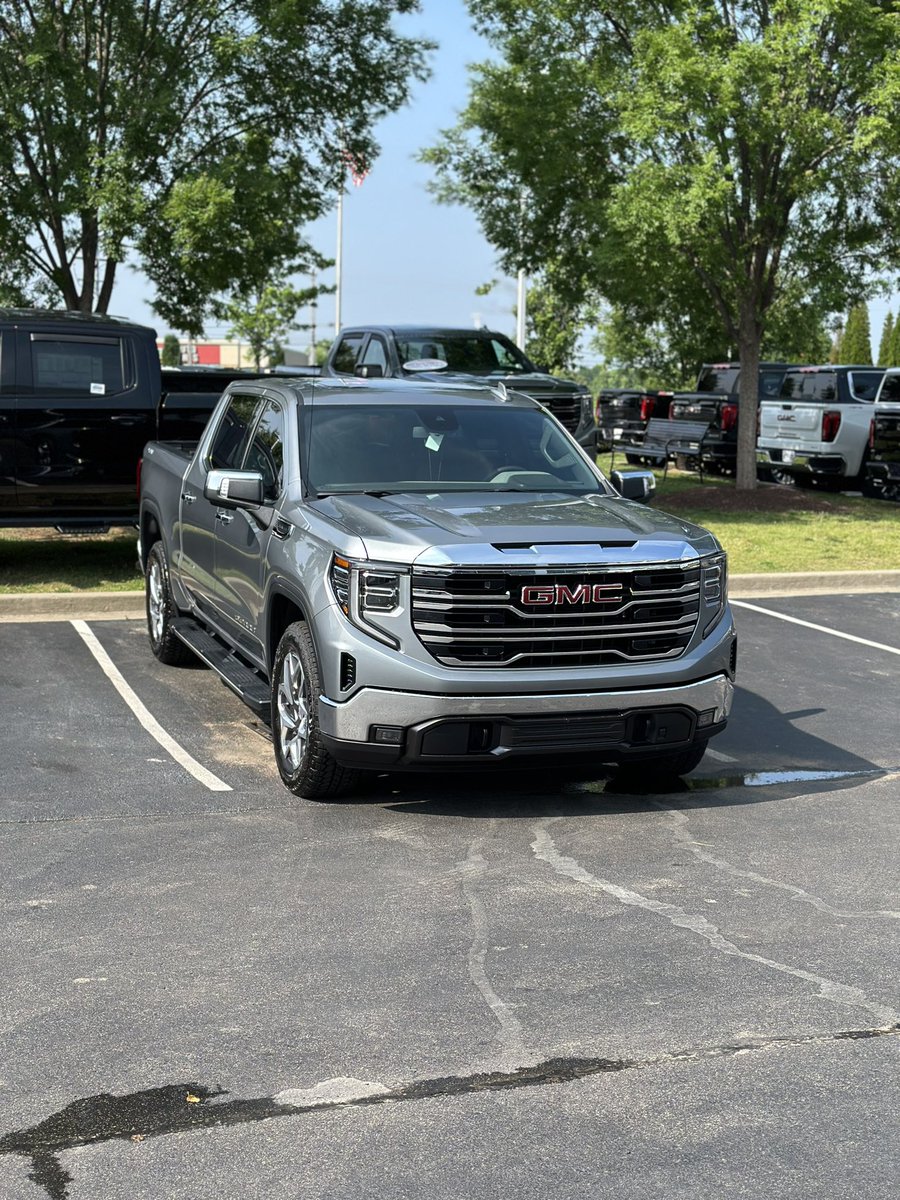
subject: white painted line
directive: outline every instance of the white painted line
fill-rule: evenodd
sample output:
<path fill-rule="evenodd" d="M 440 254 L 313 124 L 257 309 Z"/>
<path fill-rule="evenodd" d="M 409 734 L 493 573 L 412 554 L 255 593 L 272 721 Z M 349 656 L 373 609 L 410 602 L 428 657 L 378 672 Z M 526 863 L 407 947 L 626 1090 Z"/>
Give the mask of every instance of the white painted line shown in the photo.
<path fill-rule="evenodd" d="M 742 601 L 734 600 L 729 602 L 734 606 L 750 610 L 814 630 L 889 653 L 900 655 L 900 648 L 890 646 L 800 619 L 769 609 Z"/>
<path fill-rule="evenodd" d="M 199 763 L 164 730 L 131 688 L 84 620 L 72 620 L 71 623 L 95 658 L 102 670 L 145 729 L 170 755 L 178 763 L 195 778 L 210 790 L 222 792 L 233 790 L 230 786 Z"/>
<path fill-rule="evenodd" d="M 737 759 L 725 753 L 707 746 L 706 756 L 725 763 L 734 763 L 738 761 Z"/>

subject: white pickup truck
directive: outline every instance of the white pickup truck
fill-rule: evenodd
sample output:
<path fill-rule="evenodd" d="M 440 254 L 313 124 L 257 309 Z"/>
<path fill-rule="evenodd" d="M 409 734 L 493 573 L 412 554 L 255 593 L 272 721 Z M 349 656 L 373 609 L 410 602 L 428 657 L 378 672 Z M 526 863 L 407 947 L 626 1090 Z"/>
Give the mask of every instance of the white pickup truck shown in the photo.
<path fill-rule="evenodd" d="M 824 366 L 792 368 L 784 376 L 779 399 L 760 404 L 760 429 L 757 445 L 757 462 L 761 477 L 783 483 L 812 482 L 840 487 L 857 482 L 864 471 L 864 461 L 868 445 L 875 396 L 885 369 L 861 366 L 828 365 Z"/>

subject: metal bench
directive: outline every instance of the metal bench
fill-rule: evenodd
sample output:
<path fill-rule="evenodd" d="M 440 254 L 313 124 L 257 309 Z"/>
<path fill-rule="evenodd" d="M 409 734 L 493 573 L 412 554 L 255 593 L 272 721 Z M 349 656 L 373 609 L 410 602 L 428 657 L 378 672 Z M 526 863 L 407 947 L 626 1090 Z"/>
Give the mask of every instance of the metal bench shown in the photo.
<path fill-rule="evenodd" d="M 708 422 L 672 420 L 664 418 L 651 418 L 648 422 L 641 442 L 632 437 L 612 442 L 611 470 L 618 450 L 633 454 L 638 454 L 656 463 L 662 463 L 665 479 L 670 458 L 675 455 L 696 458 L 701 482 L 703 481 L 703 461 L 702 454 L 703 444 L 710 427 Z"/>

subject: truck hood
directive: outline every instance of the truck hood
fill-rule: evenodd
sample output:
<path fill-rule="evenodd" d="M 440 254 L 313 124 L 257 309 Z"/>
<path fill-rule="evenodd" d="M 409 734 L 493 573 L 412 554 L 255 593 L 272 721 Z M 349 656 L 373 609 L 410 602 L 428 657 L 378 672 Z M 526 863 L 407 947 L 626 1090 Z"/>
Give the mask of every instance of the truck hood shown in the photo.
<path fill-rule="evenodd" d="M 563 380 L 544 373 L 480 374 L 443 370 L 435 372 L 416 372 L 416 378 L 440 383 L 450 380 L 462 382 L 478 382 L 490 387 L 501 383 L 511 391 L 518 391 L 540 401 L 545 397 L 567 397 L 585 393 L 585 388 L 569 380 Z"/>
<path fill-rule="evenodd" d="M 629 563 L 691 558 L 721 549 L 712 533 L 643 505 L 604 495 L 566 496 L 555 493 L 517 493 L 471 492 L 463 493 L 406 493 L 382 497 L 360 495 L 327 497 L 309 506 L 323 517 L 337 523 L 364 543 L 366 556 L 371 560 L 422 565 L 481 565 L 532 566 L 554 563 Z"/>

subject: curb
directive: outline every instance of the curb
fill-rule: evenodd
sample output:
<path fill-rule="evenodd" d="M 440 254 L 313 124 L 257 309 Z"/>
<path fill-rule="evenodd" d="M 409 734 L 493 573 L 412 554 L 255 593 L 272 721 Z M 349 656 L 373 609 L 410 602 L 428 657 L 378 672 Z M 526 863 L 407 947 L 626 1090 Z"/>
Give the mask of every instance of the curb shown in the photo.
<path fill-rule="evenodd" d="M 145 619 L 145 599 L 142 591 L 113 592 L 28 593 L 0 595 L 0 624 L 35 621 L 104 620 L 120 620 Z M 900 570 L 842 572 L 765 574 L 739 574 L 729 576 L 729 598 L 742 599 L 841 594 L 866 594 L 900 592 Z"/>

